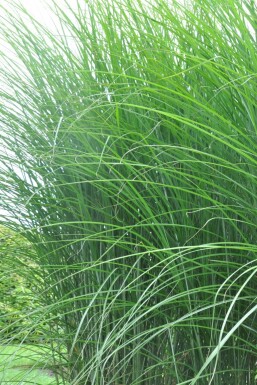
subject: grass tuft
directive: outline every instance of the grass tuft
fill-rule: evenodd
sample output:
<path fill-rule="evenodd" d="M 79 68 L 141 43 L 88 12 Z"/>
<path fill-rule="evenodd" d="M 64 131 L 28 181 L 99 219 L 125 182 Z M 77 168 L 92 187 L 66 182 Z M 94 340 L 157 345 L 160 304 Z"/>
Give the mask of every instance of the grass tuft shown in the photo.
<path fill-rule="evenodd" d="M 48 319 L 49 328 L 45 340 L 61 357 L 65 345 L 65 364 L 56 366 L 57 377 L 73 385 L 187 385 L 254 384 L 257 337 L 256 301 L 257 199 L 256 41 L 256 5 L 254 1 L 212 1 L 192 0 L 185 7 L 181 2 L 162 0 L 156 2 L 123 0 L 118 7 L 115 1 L 98 0 L 93 2 L 78 1 L 76 6 L 64 8 L 53 2 L 60 33 L 55 36 L 14 2 L 15 12 L 6 12 L 1 21 L 1 32 L 10 50 L 1 54 L 0 133 L 1 153 L 0 199 L 5 225 L 20 232 L 32 243 L 37 253 L 33 257 L 41 270 L 44 284 L 40 297 L 45 310 L 35 317 L 39 326 Z"/>

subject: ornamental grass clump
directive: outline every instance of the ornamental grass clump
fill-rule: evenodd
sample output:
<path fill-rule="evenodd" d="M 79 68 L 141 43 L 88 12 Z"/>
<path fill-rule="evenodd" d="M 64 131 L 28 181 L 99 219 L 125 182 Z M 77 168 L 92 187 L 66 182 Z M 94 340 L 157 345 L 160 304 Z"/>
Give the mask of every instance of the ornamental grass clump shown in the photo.
<path fill-rule="evenodd" d="M 40 295 L 45 305 L 44 319 L 49 319 L 47 342 L 54 350 L 65 351 L 65 365 L 57 366 L 56 373 L 71 385 L 189 385 L 254 384 L 257 349 L 256 289 L 257 215 L 257 81 L 257 9 L 254 1 L 193 0 L 185 5 L 176 1 L 109 1 L 97 0 L 92 2 L 79 0 L 76 5 L 63 7 L 54 2 L 58 33 L 50 32 L 16 3 L 1 19 L 1 34 L 9 48 L 1 54 L 1 158 L 0 197 L 6 225 L 21 232 L 34 246 L 36 263 L 41 266 L 45 286 Z"/>

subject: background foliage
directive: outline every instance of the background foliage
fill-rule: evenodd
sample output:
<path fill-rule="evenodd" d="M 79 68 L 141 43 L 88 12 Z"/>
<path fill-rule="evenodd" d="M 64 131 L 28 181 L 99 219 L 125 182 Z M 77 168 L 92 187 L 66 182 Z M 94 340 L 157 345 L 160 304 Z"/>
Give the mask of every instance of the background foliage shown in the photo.
<path fill-rule="evenodd" d="M 42 306 L 38 297 L 38 291 L 40 284 L 42 285 L 39 268 L 33 261 L 33 253 L 31 244 L 20 235 L 9 230 L 2 225 L 0 228 L 0 258 L 1 262 L 0 295 L 0 327 L 2 336 L 1 341 L 7 343 L 9 341 L 16 343 L 36 341 L 39 342 L 40 335 L 43 339 L 43 332 L 39 326 L 35 328 L 36 320 L 36 314 Z"/>
<path fill-rule="evenodd" d="M 22 230 L 35 249 L 34 262 L 40 266 L 44 285 L 43 295 L 44 315 L 49 321 L 48 343 L 56 350 L 67 349 L 67 364 L 58 369 L 62 379 L 73 384 L 94 385 L 111 385 L 254 384 L 256 356 L 256 217 L 256 167 L 257 163 L 256 78 L 257 13 L 254 1 L 193 0 L 186 7 L 175 1 L 123 1 L 119 4 L 99 0 L 92 2 L 78 1 L 76 9 L 63 10 L 54 3 L 60 22 L 58 36 L 51 34 L 18 5 L 2 19 L 1 31 L 13 55 L 2 53 L 1 84 L 1 140 L 5 146 L 1 154 L 1 183 L 0 196 L 3 208 L 9 212 L 7 226 Z"/>

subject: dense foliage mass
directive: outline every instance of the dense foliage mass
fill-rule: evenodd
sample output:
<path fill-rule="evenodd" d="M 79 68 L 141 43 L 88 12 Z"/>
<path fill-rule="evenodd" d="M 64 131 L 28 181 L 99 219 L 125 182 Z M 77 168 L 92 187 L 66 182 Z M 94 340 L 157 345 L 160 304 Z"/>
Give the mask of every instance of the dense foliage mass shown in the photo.
<path fill-rule="evenodd" d="M 90 2 L 80 0 L 74 9 L 63 10 L 57 6 L 59 35 L 50 33 L 18 6 L 2 18 L 1 31 L 10 49 L 2 54 L 0 115 L 1 127 L 1 156 L 0 198 L 8 226 L 23 230 L 36 249 L 35 261 L 43 270 L 45 310 L 51 324 L 48 341 L 68 350 L 68 364 L 59 370 L 62 377 L 74 385 L 157 385 L 253 384 L 257 351 L 256 285 L 257 219 L 257 81 L 257 11 L 255 2 L 247 0 L 192 0 L 185 8 L 181 2 L 162 0 L 152 2 L 124 0 L 117 6 L 116 1 L 97 0 Z"/>
<path fill-rule="evenodd" d="M 40 277 L 40 271 L 33 261 L 33 256 L 32 245 L 27 242 L 22 236 L 13 232 L 0 225 L 0 323 L 0 339 L 1 343 L 17 343 L 43 340 L 47 327 L 44 328 L 40 325 L 35 326 L 41 308 L 39 294 L 37 289 L 42 281 Z"/>

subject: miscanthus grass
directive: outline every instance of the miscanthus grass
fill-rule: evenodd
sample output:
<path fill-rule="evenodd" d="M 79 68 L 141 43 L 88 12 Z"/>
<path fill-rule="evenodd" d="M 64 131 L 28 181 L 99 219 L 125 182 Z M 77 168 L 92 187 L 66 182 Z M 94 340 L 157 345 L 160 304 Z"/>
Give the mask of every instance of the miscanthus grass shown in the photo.
<path fill-rule="evenodd" d="M 255 2 L 246 0 L 193 0 L 184 5 L 175 1 L 80 1 L 76 6 L 63 8 L 53 1 L 53 11 L 58 15 L 58 33 L 50 32 L 17 4 L 1 16 L 1 35 L 7 47 L 1 54 L 1 103 L 0 110 L 1 132 L 1 207 L 6 225 L 23 233 L 34 246 L 36 252 L 35 261 L 41 270 L 45 286 L 40 297 L 45 310 L 36 318 L 39 325 L 48 319 L 49 327 L 45 342 L 64 354 L 65 364 L 56 367 L 61 380 L 73 385 L 183 385 L 188 384 L 237 385 L 254 383 L 257 348 L 256 290 L 257 214 L 257 55 L 257 11 Z"/>

